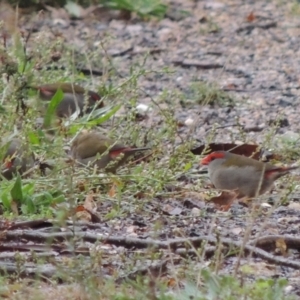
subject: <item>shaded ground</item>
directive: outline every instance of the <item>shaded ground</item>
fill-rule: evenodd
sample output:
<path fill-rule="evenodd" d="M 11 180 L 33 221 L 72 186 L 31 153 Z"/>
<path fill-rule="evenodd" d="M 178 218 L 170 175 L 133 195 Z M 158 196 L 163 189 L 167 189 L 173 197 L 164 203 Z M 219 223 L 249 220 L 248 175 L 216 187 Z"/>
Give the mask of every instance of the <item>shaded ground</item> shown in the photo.
<path fill-rule="evenodd" d="M 136 105 L 135 101 L 151 106 L 152 110 L 147 114 L 148 118 L 137 122 L 137 129 L 143 133 L 150 132 L 150 140 L 162 136 L 168 126 L 177 129 L 173 140 L 161 140 L 157 147 L 161 153 L 158 165 L 174 154 L 173 146 L 185 145 L 189 148 L 188 140 L 194 143 L 215 141 L 219 142 L 238 141 L 255 142 L 277 151 L 288 159 L 300 157 L 296 151 L 291 151 L 287 145 L 298 149 L 299 114 L 298 110 L 300 89 L 299 68 L 299 14 L 293 14 L 292 4 L 283 5 L 276 1 L 241 1 L 172 1 L 169 17 L 162 20 L 145 22 L 135 19 L 128 21 L 105 18 L 97 14 L 81 20 L 61 19 L 58 14 L 51 16 L 46 13 L 44 18 L 33 22 L 38 30 L 33 37 L 40 35 L 42 43 L 54 40 L 58 37 L 75 49 L 75 61 L 85 56 L 90 63 L 89 68 L 103 72 L 103 76 L 91 76 L 92 87 L 98 86 L 100 81 L 106 85 L 120 86 L 136 72 L 145 72 L 144 76 L 138 77 L 138 88 L 128 86 L 122 96 L 127 102 L 118 114 L 120 118 L 130 112 L 130 106 Z M 277 204 L 258 212 L 236 203 L 228 213 L 216 211 L 211 204 L 204 202 L 210 190 L 205 175 L 195 176 L 189 172 L 181 181 L 173 180 L 160 191 L 144 195 L 127 196 L 132 191 L 125 191 L 122 200 L 122 215 L 111 219 L 104 219 L 118 203 L 105 196 L 98 195 L 98 213 L 102 221 L 96 226 L 69 227 L 68 232 L 78 231 L 97 235 L 146 239 L 150 238 L 157 241 L 203 236 L 228 238 L 232 241 L 251 241 L 261 236 L 280 235 L 296 236 L 299 232 L 300 206 L 296 187 L 299 176 L 283 180 L 272 195 L 263 196 L 266 201 L 285 200 L 286 206 Z M 242 256 L 239 264 L 250 267 L 246 272 L 238 270 L 237 274 L 251 280 L 259 277 L 288 278 L 289 292 L 300 296 L 299 267 L 299 243 L 285 241 L 290 249 L 287 251 L 275 246 L 278 236 L 263 248 L 272 255 L 276 247 L 279 260 L 274 263 L 258 255 L 251 258 Z M 153 251 L 133 244 L 128 245 L 122 240 L 121 245 L 110 243 L 99 245 L 102 252 L 101 273 L 107 276 L 115 276 L 118 280 L 127 274 L 129 269 L 145 267 L 146 259 L 153 264 Z M 200 254 L 194 267 L 199 268 L 205 264 L 215 264 L 221 274 L 234 273 L 239 260 L 238 255 L 212 256 L 216 251 L 214 247 Z M 167 249 L 159 251 L 155 262 L 169 260 L 162 266 L 165 281 L 176 276 L 180 280 L 186 277 L 180 271 L 186 261 L 181 252 L 173 254 Z M 82 253 L 84 262 L 94 243 L 68 242 L 63 238 L 48 254 L 65 264 L 58 254 Z M 227 98 L 211 105 L 205 103 L 210 99 L 204 96 L 202 82 L 215 84 L 209 91 L 227 92 L 233 100 Z M 197 158 L 189 157 L 178 161 L 178 172 L 183 174 L 185 165 L 190 159 L 198 172 Z M 119 135 L 130 136 L 131 130 L 116 121 Z M 24 236 L 18 231 L 15 236 L 6 236 L 6 244 L 18 236 L 35 242 L 45 241 Z M 73 58 L 60 44 L 57 48 L 64 61 Z M 50 234 L 53 230 L 52 222 L 47 229 L 43 228 L 39 232 Z M 282 262 L 283 256 L 297 265 L 291 266 Z M 288 139 L 288 144 L 282 143 L 282 136 Z M 207 247 L 219 245 L 217 240 Z M 119 96 L 111 101 L 123 101 Z M 78 264 L 81 274 L 87 274 L 86 270 L 80 269 Z M 30 28 L 32 23 L 26 23 L 25 27 Z M 14 248 L 10 243 L 7 249 Z M 170 161 L 171 166 L 177 163 Z"/>

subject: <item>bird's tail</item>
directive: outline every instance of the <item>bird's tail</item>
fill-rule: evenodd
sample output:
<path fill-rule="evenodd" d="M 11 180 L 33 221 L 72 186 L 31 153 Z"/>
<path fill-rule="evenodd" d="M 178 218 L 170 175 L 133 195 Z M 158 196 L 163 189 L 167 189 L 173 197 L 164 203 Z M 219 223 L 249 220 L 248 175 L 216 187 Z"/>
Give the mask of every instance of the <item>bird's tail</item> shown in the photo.
<path fill-rule="evenodd" d="M 280 167 L 274 168 L 270 170 L 267 170 L 265 173 L 267 177 L 275 177 L 275 179 L 279 178 L 287 174 L 292 170 L 297 169 L 300 167 L 298 166 L 294 166 L 292 167 Z"/>
<path fill-rule="evenodd" d="M 110 150 L 109 154 L 111 158 L 117 157 L 118 156 L 123 153 L 123 154 L 127 154 L 134 153 L 140 151 L 145 151 L 151 149 L 147 147 L 139 148 L 135 148 L 125 147 L 123 148 L 119 148 L 114 150 Z"/>

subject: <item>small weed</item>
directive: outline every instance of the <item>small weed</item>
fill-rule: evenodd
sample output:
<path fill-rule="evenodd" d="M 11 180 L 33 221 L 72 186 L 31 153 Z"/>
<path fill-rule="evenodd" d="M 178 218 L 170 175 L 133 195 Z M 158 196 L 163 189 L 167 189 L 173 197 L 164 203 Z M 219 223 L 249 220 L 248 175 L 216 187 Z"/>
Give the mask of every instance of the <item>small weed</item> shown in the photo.
<path fill-rule="evenodd" d="M 299 1 L 295 0 L 297 1 L 293 1 L 292 5 L 291 3 L 291 9 L 290 7 L 291 14 L 295 16 L 299 16 L 300 14 L 300 5 Z"/>
<path fill-rule="evenodd" d="M 216 84 L 201 82 L 193 82 L 191 86 L 191 99 L 201 105 L 218 105 L 220 106 L 233 105 L 234 101 L 234 99 L 227 93 L 221 90 Z"/>
<path fill-rule="evenodd" d="M 167 9 L 167 5 L 163 4 L 161 0 L 106 0 L 103 5 L 113 9 L 121 10 L 125 10 L 136 13 L 140 16 L 145 17 L 153 15 L 154 16 L 161 18 L 165 15 Z"/>
<path fill-rule="evenodd" d="M 200 33 L 204 35 L 210 33 L 217 33 L 221 31 L 221 29 L 219 25 L 215 22 L 211 19 L 213 18 L 207 18 L 209 19 L 204 18 L 204 19 L 201 23 Z"/>

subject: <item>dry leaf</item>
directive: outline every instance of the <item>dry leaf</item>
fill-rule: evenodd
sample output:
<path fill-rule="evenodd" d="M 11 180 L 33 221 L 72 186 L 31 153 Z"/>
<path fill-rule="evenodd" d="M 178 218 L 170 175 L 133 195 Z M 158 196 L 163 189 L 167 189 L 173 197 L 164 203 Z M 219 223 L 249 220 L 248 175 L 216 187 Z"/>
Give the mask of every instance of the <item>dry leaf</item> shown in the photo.
<path fill-rule="evenodd" d="M 82 192 L 86 190 L 85 181 L 81 180 L 82 181 L 78 181 L 76 184 L 76 186 L 79 190 L 80 191 Z"/>
<path fill-rule="evenodd" d="M 190 150 L 194 155 L 200 155 L 204 154 L 207 155 L 215 151 L 227 151 L 235 154 L 242 155 L 258 160 L 263 158 L 264 161 L 268 161 L 272 159 L 275 159 L 280 160 L 282 156 L 275 154 L 273 154 L 268 151 L 263 150 L 259 145 L 253 144 L 246 144 L 224 143 L 211 143 L 207 145 L 205 145 L 205 144 L 198 147 Z"/>
<path fill-rule="evenodd" d="M 238 85 L 237 85 L 233 83 L 229 83 L 231 84 L 227 84 L 227 85 L 222 88 L 224 89 L 231 90 L 235 91 L 234 90 L 238 89 Z"/>
<path fill-rule="evenodd" d="M 247 22 L 249 22 L 249 23 L 254 21 L 256 18 L 256 17 L 253 12 L 253 11 L 247 16 L 246 20 L 247 18 Z"/>
<path fill-rule="evenodd" d="M 281 253 L 282 256 L 287 256 L 287 246 L 284 239 L 281 238 L 276 240 L 276 248 L 275 252 L 277 253 Z"/>
<path fill-rule="evenodd" d="M 17 28 L 17 15 L 11 5 L 6 2 L 1 2 L 0 5 L 0 19 L 3 23 L 4 32 L 5 36 L 7 34 L 13 35 L 16 32 Z"/>
<path fill-rule="evenodd" d="M 94 193 L 91 193 L 87 195 L 83 205 L 78 205 L 75 210 L 75 215 L 77 219 L 89 222 L 98 223 L 101 221 L 100 217 L 95 213 L 97 206 L 94 200 Z"/>
<path fill-rule="evenodd" d="M 78 212 L 85 211 L 85 209 L 83 205 L 78 205 L 75 210 L 75 212 Z"/>
<path fill-rule="evenodd" d="M 18 206 L 16 201 L 12 200 L 10 205 L 11 207 L 12 212 L 16 215 L 19 215 Z"/>
<path fill-rule="evenodd" d="M 176 287 L 177 287 L 177 280 L 174 278 L 170 278 L 167 283 L 167 286 L 171 288 Z"/>
<path fill-rule="evenodd" d="M 238 194 L 237 193 L 236 191 L 222 191 L 220 195 L 211 198 L 210 201 L 214 203 L 217 209 L 224 211 L 228 211 L 230 208 L 235 199 L 237 199 Z"/>
<path fill-rule="evenodd" d="M 145 198 L 146 195 L 147 194 L 142 191 L 138 191 L 140 192 L 137 192 L 134 194 L 134 198 L 141 199 Z"/>
<path fill-rule="evenodd" d="M 108 192 L 108 196 L 112 198 L 116 195 L 116 185 L 114 182 Z"/>
<path fill-rule="evenodd" d="M 91 193 L 86 196 L 86 197 L 83 205 L 86 210 L 95 211 L 97 208 L 97 206 L 94 200 L 94 195 L 95 197 L 94 193 Z"/>
<path fill-rule="evenodd" d="M 78 220 L 80 220 L 94 223 L 98 223 L 101 221 L 99 217 L 93 211 L 88 209 L 83 206 L 85 205 L 78 205 L 75 210 L 76 211 L 75 216 Z"/>
<path fill-rule="evenodd" d="M 121 187 L 125 184 L 124 183 L 116 178 L 112 178 L 112 185 L 108 193 L 109 196 L 113 198 L 113 196 L 114 198 L 117 192 L 117 188 L 119 187 Z"/>
<path fill-rule="evenodd" d="M 76 208 L 76 213 L 75 215 L 76 219 L 83 221 L 90 222 L 91 222 L 92 218 L 91 214 L 87 211 L 85 210 L 81 211 L 77 211 L 77 210 Z"/>
<path fill-rule="evenodd" d="M 191 150 L 192 154 L 199 155 L 203 154 L 204 149 L 206 149 L 205 153 L 206 155 L 211 153 L 215 151 L 228 151 L 235 154 L 243 155 L 248 157 L 252 157 L 254 159 L 259 159 L 261 156 L 262 151 L 258 145 L 252 144 L 243 144 L 239 145 L 232 143 L 212 143 L 208 145 L 201 145 L 201 146 Z"/>
<path fill-rule="evenodd" d="M 45 8 L 49 11 L 51 12 L 51 18 L 54 19 L 60 19 L 65 21 L 69 21 L 69 13 L 63 8 L 56 8 L 51 6 L 45 5 Z"/>
<path fill-rule="evenodd" d="M 95 195 L 94 193 L 89 193 L 91 194 L 88 194 L 85 200 L 84 205 L 85 210 L 91 215 L 91 221 L 94 223 L 99 223 L 101 220 L 99 216 L 98 216 L 96 212 L 97 208 L 97 205 L 94 199 Z"/>

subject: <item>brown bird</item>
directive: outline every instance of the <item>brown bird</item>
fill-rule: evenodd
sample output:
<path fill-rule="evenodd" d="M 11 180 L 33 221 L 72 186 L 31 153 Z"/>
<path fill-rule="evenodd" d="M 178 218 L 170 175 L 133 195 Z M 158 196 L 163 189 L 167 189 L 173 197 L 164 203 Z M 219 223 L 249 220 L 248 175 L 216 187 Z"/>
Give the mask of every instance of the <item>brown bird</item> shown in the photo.
<path fill-rule="evenodd" d="M 260 195 L 270 190 L 273 186 L 275 180 L 287 174 L 292 170 L 299 167 L 278 167 L 268 163 L 264 163 L 247 157 L 223 151 L 217 151 L 208 155 L 201 160 L 201 165 L 208 165 L 208 172 L 210 179 L 215 187 L 218 189 L 229 190 L 236 190 L 240 196 L 237 197 L 243 197 L 252 198 L 258 195 Z"/>
<path fill-rule="evenodd" d="M 29 152 L 28 147 L 22 144 L 18 138 L 15 138 L 10 141 L 7 150 L 4 156 L 2 168 L 1 172 L 2 176 L 9 180 L 11 180 L 18 172 L 21 175 L 34 166 L 34 162 L 35 162 L 33 154 Z"/>
<path fill-rule="evenodd" d="M 85 113 L 89 113 L 93 108 L 96 104 L 96 108 L 100 108 L 104 106 L 103 100 L 101 102 L 101 97 L 95 92 L 86 90 L 81 86 L 69 83 L 54 83 L 31 87 L 38 90 L 41 100 L 51 100 L 54 95 L 58 89 L 62 90 L 64 94 L 63 98 L 56 109 L 56 113 L 58 117 L 68 117 L 75 113 L 77 104 L 80 111 L 80 115 Z"/>
<path fill-rule="evenodd" d="M 70 153 L 73 158 L 77 160 L 80 164 L 87 165 L 91 163 L 92 166 L 96 165 L 100 169 L 104 169 L 108 172 L 115 173 L 118 167 L 124 164 L 128 158 L 136 152 L 141 151 L 147 150 L 150 148 L 133 148 L 116 143 L 111 139 L 106 137 L 99 133 L 95 132 L 85 132 L 78 135 L 75 139 L 72 144 Z"/>

